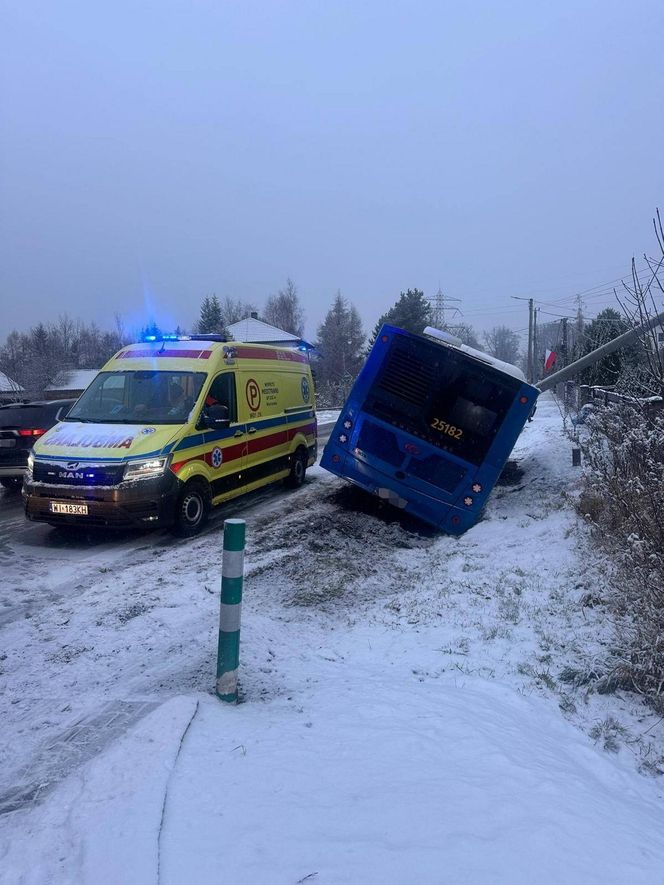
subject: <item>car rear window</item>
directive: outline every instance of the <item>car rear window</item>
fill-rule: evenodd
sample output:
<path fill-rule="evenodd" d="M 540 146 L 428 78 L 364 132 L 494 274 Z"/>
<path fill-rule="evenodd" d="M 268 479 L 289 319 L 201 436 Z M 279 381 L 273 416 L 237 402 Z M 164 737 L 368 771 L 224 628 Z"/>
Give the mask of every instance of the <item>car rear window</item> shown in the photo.
<path fill-rule="evenodd" d="M 48 404 L 24 404 L 0 408 L 0 427 L 8 427 L 22 429 L 43 429 L 53 425 L 60 410 L 62 410 L 62 418 L 72 405 L 68 403 L 50 403 Z"/>

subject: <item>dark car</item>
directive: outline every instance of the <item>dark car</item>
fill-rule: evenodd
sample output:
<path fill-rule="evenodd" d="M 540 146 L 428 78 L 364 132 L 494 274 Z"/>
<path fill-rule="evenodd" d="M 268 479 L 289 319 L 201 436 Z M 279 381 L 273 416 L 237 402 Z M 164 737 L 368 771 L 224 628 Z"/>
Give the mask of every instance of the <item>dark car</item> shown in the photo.
<path fill-rule="evenodd" d="M 27 466 L 27 459 L 34 442 L 58 421 L 62 420 L 76 400 L 65 400 L 18 403 L 0 406 L 0 484 L 8 489 L 20 489 Z"/>

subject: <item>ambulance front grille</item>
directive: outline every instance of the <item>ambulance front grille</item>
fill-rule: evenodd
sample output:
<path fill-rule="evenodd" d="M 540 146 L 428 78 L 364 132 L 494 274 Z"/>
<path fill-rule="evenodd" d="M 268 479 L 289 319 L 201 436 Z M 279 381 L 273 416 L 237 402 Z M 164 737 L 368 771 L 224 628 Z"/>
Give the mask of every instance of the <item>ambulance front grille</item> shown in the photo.
<path fill-rule="evenodd" d="M 35 482 L 79 487 L 114 486 L 122 482 L 125 467 L 125 463 L 104 463 L 86 464 L 74 461 L 66 462 L 45 462 L 35 461 L 33 468 L 33 478 Z"/>

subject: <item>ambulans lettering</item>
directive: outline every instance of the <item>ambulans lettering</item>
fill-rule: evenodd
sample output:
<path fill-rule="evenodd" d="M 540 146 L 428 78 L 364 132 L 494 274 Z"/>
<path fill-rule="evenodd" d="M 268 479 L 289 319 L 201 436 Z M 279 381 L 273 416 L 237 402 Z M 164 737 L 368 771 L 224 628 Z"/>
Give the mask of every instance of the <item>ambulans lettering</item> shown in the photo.
<path fill-rule="evenodd" d="M 99 448 L 130 449 L 134 441 L 134 436 L 127 436 L 126 432 L 114 433 L 105 432 L 99 433 L 92 432 L 84 433 L 76 433 L 76 429 L 59 428 L 45 439 L 41 441 L 41 445 L 45 447 Z"/>

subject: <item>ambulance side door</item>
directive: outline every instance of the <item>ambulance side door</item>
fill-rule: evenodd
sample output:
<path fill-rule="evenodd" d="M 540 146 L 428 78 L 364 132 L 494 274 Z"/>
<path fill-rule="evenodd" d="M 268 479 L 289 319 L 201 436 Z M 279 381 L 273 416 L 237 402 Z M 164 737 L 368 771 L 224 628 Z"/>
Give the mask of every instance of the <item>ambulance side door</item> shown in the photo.
<path fill-rule="evenodd" d="M 238 420 L 238 409 L 236 375 L 234 371 L 228 370 L 220 373 L 215 376 L 206 394 L 203 410 L 203 415 L 209 406 L 214 405 L 226 406 L 231 425 L 227 428 L 219 431 L 212 429 L 205 430 L 206 450 L 205 456 L 213 498 L 240 487 L 244 483 L 243 474 L 246 463 L 247 431 L 246 423 Z"/>
<path fill-rule="evenodd" d="M 258 481 L 288 468 L 288 427 L 282 404 L 285 375 L 276 369 L 272 371 L 260 370 L 256 372 L 240 374 L 240 396 L 244 385 L 245 401 L 248 407 L 247 420 L 248 451 L 247 474 Z"/>

